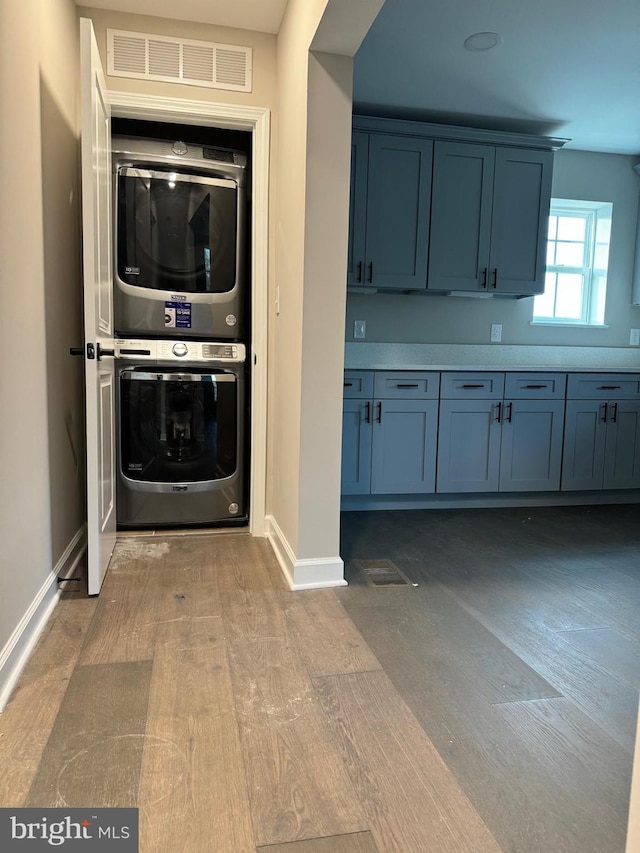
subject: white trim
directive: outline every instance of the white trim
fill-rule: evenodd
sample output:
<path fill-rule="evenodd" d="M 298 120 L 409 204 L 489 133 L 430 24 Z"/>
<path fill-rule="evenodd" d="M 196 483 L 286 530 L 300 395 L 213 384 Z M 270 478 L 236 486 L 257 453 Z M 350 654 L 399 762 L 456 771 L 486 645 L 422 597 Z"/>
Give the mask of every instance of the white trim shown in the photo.
<path fill-rule="evenodd" d="M 293 590 L 313 589 L 343 586 L 348 585 L 344 578 L 344 563 L 340 557 L 333 557 L 298 560 L 289 542 L 273 516 L 269 514 L 266 518 L 267 524 L 267 536 L 289 586 Z"/>
<path fill-rule="evenodd" d="M 58 586 L 58 577 L 68 577 L 73 573 L 86 549 L 86 539 L 87 529 L 85 524 L 75 535 L 56 564 L 47 577 L 4 647 L 0 652 L 0 713 L 3 710 L 15 685 L 60 597 L 62 591 Z"/>
<path fill-rule="evenodd" d="M 636 853 L 640 848 L 640 712 L 639 710 L 634 754 L 628 824 L 628 830 L 626 846 L 626 853 Z"/>
<path fill-rule="evenodd" d="M 267 386 L 268 269 L 269 158 L 270 142 L 270 112 L 267 108 L 145 95 L 110 90 L 108 97 L 114 116 L 206 126 L 214 126 L 252 131 L 253 138 L 252 188 L 253 192 L 252 253 L 252 345 L 250 358 L 252 362 L 251 419 L 250 532 L 255 536 L 266 536 Z"/>

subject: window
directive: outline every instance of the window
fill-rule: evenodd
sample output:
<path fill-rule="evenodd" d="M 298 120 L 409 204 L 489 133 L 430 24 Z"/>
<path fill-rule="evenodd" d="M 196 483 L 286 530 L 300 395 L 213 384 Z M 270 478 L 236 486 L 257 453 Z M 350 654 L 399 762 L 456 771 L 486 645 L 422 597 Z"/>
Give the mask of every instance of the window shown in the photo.
<path fill-rule="evenodd" d="M 549 222 L 545 292 L 534 298 L 533 322 L 581 325 L 603 325 L 612 209 L 612 203 L 556 199 L 552 199 Z"/>

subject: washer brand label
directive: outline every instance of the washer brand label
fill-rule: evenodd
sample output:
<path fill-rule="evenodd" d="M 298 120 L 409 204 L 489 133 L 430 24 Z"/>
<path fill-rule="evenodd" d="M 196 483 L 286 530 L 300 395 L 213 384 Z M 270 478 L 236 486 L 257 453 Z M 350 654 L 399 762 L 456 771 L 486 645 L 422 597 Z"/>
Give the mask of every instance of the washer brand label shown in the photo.
<path fill-rule="evenodd" d="M 141 471 L 142 469 L 142 463 L 128 463 L 128 470 L 133 471 Z"/>
<path fill-rule="evenodd" d="M 182 302 L 186 302 L 187 297 L 185 295 L 177 294 L 171 294 L 171 300 L 174 301 Z"/>
<path fill-rule="evenodd" d="M 165 328 L 191 328 L 191 303 L 169 302 L 165 302 Z"/>
<path fill-rule="evenodd" d="M 175 485 L 171 488 L 173 492 L 187 492 L 188 490 L 188 486 L 184 485 Z"/>
<path fill-rule="evenodd" d="M 129 266 L 125 266 L 125 273 L 131 275 L 140 275 L 140 269 L 139 267 Z"/>
<path fill-rule="evenodd" d="M 59 808 L 20 808 L 16 809 L 2 808 L 0 812 L 0 849 L 14 853 L 39 853 L 61 848 L 71 851 L 91 851 L 121 853 L 138 853 L 138 808 L 67 809 Z"/>

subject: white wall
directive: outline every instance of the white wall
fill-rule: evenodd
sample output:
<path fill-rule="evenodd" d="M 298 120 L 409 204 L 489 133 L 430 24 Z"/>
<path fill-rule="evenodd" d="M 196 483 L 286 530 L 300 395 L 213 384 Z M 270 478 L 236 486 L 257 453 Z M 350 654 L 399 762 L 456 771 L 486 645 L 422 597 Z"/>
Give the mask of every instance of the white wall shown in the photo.
<path fill-rule="evenodd" d="M 0 9 L 0 102 L 2 106 L 0 180 L 0 277 L 3 300 L 0 321 L 3 356 L 0 366 L 0 396 L 3 405 L 0 420 L 0 584 L 0 696 L 16 660 L 9 655 L 21 620 L 41 594 L 45 605 L 56 591 L 50 575 L 83 525 L 82 438 L 82 363 L 68 356 L 68 348 L 81 342 L 78 213 L 78 125 L 77 118 L 78 38 L 75 8 L 71 0 L 3 0 Z"/>
<path fill-rule="evenodd" d="M 249 105 L 270 108 L 275 107 L 275 36 L 259 32 L 145 15 L 139 15 L 85 7 L 78 8 L 78 15 L 92 20 L 109 90 L 224 103 Z M 107 28 L 213 42 L 251 47 L 253 52 L 253 87 L 251 92 L 243 93 L 182 84 L 107 76 L 106 33 Z M 180 14 L 180 6 L 176 3 L 176 15 Z"/>
<path fill-rule="evenodd" d="M 337 580 L 342 577 L 342 563 L 339 557 L 339 494 L 341 434 L 341 408 L 350 154 L 352 57 L 380 7 L 381 0 L 351 3 L 322 0 L 290 0 L 278 36 L 278 121 L 276 161 L 276 286 L 279 292 L 279 314 L 272 309 L 272 377 L 271 436 L 272 488 L 270 509 L 293 559 L 292 580 L 297 584 Z M 317 33 L 323 52 L 308 53 Z M 349 55 L 339 56 L 331 52 L 337 44 Z"/>
<path fill-rule="evenodd" d="M 629 329 L 640 327 L 640 308 L 630 305 L 640 181 L 631 168 L 638 158 L 622 155 L 593 153 L 564 149 L 555 154 L 552 194 L 556 197 L 614 202 L 605 323 L 609 328 L 553 328 L 546 326 L 531 326 L 533 299 L 506 300 L 500 299 L 477 300 L 452 297 L 393 294 L 348 295 L 346 339 L 353 340 L 353 320 L 367 320 L 367 340 L 383 342 L 426 343 L 488 343 L 491 323 L 503 324 L 503 344 L 591 346 L 625 346 L 629 344 Z"/>

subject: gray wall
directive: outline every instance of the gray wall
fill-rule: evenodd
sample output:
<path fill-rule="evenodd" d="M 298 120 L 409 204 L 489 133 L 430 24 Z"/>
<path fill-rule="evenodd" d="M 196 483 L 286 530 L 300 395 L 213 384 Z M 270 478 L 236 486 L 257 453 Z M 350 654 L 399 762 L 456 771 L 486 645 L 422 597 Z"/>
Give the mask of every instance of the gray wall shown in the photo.
<path fill-rule="evenodd" d="M 0 286 L 3 297 L 0 325 L 3 355 L 0 365 L 0 393 L 2 412 L 0 419 L 0 585 L 0 663 L 21 620 L 37 597 L 56 589 L 51 574 L 84 524 L 82 359 L 70 359 L 67 348 L 81 343 L 81 315 L 77 97 L 79 66 L 78 25 L 73 0 L 23 0 L 0 5 L 0 58 L 1 150 L 13 153 L 0 161 Z M 0 671 L 0 691 L 6 673 Z"/>
<path fill-rule="evenodd" d="M 367 320 L 367 341 L 413 343 L 488 343 L 491 323 L 503 324 L 503 344 L 591 346 L 629 346 L 629 328 L 640 328 L 640 308 L 630 305 L 640 182 L 631 168 L 640 158 L 565 149 L 555 153 L 553 197 L 613 202 L 613 216 L 605 321 L 608 328 L 580 328 L 531 326 L 533 298 L 512 300 L 393 294 L 349 295 L 347 301 L 346 340 L 353 341 L 353 320 Z"/>

